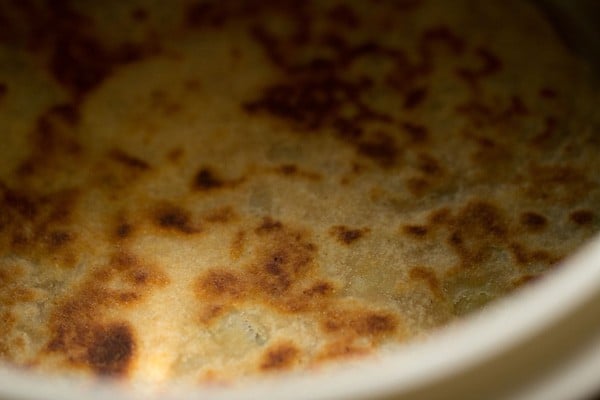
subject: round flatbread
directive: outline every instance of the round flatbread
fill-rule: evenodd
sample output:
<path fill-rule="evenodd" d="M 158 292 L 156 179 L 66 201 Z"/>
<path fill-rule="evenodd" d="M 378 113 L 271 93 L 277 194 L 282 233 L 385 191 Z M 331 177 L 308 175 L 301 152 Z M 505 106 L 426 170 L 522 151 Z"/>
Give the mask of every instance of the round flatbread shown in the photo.
<path fill-rule="evenodd" d="M 154 382 L 203 382 L 235 380 L 277 371 L 298 370 L 372 353 L 422 336 L 544 275 L 600 228 L 600 124 L 598 92 L 588 68 L 568 52 L 551 27 L 530 3 L 519 1 L 278 1 L 218 1 L 4 2 L 0 8 L 0 358 L 8 364 L 61 374 L 96 375 Z"/>

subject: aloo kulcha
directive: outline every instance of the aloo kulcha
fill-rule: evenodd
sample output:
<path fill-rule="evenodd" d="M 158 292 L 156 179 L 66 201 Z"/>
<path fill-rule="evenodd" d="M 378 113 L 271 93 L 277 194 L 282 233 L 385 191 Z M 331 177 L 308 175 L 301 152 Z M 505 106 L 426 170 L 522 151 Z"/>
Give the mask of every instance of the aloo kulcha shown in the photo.
<path fill-rule="evenodd" d="M 570 52 L 535 7 L 524 1 L 285 1 L 136 1 L 98 2 L 55 1 L 2 2 L 0 8 L 0 358 L 4 364 L 52 374 L 107 377 L 144 382 L 230 382 L 282 371 L 299 371 L 393 349 L 396 345 L 420 338 L 545 275 L 600 228 L 600 103 L 592 72 Z"/>

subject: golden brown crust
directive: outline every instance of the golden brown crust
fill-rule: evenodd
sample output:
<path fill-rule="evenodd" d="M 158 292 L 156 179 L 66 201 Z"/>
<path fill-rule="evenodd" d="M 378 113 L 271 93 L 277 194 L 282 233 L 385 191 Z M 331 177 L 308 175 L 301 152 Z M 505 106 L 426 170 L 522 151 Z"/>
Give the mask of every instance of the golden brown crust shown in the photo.
<path fill-rule="evenodd" d="M 34 1 L 0 4 L 0 123 L 3 134 L 0 169 L 0 360 L 45 371 L 156 381 L 182 380 L 218 383 L 263 373 L 305 368 L 334 360 L 363 356 L 383 347 L 415 338 L 540 278 L 599 229 L 598 95 L 584 66 L 564 49 L 549 26 L 528 3 L 418 0 L 234 1 L 119 2 L 85 3 L 65 0 L 51 3 Z"/>

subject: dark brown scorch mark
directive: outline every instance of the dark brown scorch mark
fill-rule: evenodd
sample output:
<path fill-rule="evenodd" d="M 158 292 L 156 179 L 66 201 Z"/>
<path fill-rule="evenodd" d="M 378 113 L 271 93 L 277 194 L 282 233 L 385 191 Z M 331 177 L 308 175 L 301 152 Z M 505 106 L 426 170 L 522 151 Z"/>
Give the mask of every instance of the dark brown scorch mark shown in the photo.
<path fill-rule="evenodd" d="M 88 344 L 87 353 L 87 361 L 91 368 L 100 375 L 111 376 L 121 376 L 126 372 L 131 361 L 134 355 L 135 343 L 131 329 L 126 323 L 116 323 L 105 327 L 99 327 L 94 333 L 93 340 Z"/>
<path fill-rule="evenodd" d="M 113 149 L 109 152 L 109 156 L 112 160 L 117 162 L 126 167 L 136 170 L 145 171 L 151 168 L 149 164 L 145 161 L 137 157 L 130 155 L 123 151 L 119 149 Z"/>
<path fill-rule="evenodd" d="M 292 343 L 281 343 L 266 350 L 260 365 L 260 370 L 267 371 L 282 370 L 291 368 L 298 359 L 300 352 L 298 348 Z"/>
<path fill-rule="evenodd" d="M 525 212 L 520 215 L 519 220 L 520 224 L 525 227 L 528 231 L 535 232 L 543 230 L 547 225 L 547 218 L 540 214 L 535 212 L 529 211 L 530 212 Z"/>
<path fill-rule="evenodd" d="M 297 177 L 304 178 L 310 180 L 319 180 L 323 177 L 318 173 L 309 171 L 301 169 L 295 164 L 283 164 L 276 168 L 275 167 L 275 171 L 280 174 L 287 177 Z"/>
<path fill-rule="evenodd" d="M 186 234 L 191 234 L 200 231 L 193 224 L 191 220 L 191 213 L 187 210 L 181 207 L 171 204 L 164 203 L 157 206 L 153 213 L 153 221 L 156 226 L 168 230 L 177 231 Z"/>
<path fill-rule="evenodd" d="M 50 353 L 60 356 L 62 362 L 73 367 L 83 367 L 103 376 L 122 377 L 127 375 L 136 352 L 136 342 L 134 330 L 127 321 L 115 321 L 107 320 L 109 315 L 117 315 L 119 311 L 132 304 L 136 304 L 156 288 L 166 286 L 169 282 L 168 277 L 158 268 L 151 265 L 146 261 L 127 251 L 121 251 L 112 255 L 110 260 L 106 265 L 90 270 L 89 276 L 75 289 L 65 294 L 63 298 L 57 300 L 51 312 L 48 323 L 50 339 L 41 354 Z M 120 282 L 117 289 L 111 283 L 116 280 Z"/>
<path fill-rule="evenodd" d="M 368 228 L 359 228 L 355 229 L 349 228 L 345 226 L 335 226 L 330 229 L 330 234 L 334 236 L 340 243 L 344 244 L 349 245 L 355 242 L 361 238 L 371 230 Z"/>
<path fill-rule="evenodd" d="M 554 256 L 547 251 L 542 249 L 527 249 L 524 245 L 517 243 L 511 243 L 509 247 L 512 253 L 517 264 L 521 266 L 526 266 L 532 264 L 539 264 L 550 265 L 555 263 L 559 261 L 561 257 Z"/>
<path fill-rule="evenodd" d="M 434 271 L 429 268 L 421 267 L 415 267 L 410 269 L 409 274 L 410 279 L 417 281 L 421 281 L 425 283 L 433 294 L 438 298 L 443 299 L 444 295 L 441 288 L 440 282 L 437 276 Z"/>
<path fill-rule="evenodd" d="M 579 209 L 574 211 L 569 214 L 569 220 L 579 226 L 587 226 L 591 225 L 594 221 L 596 215 L 590 210 Z"/>
<path fill-rule="evenodd" d="M 404 225 L 402 228 L 402 232 L 407 235 L 411 237 L 421 239 L 419 238 L 424 238 L 427 234 L 429 230 L 427 226 L 421 225 Z"/>
<path fill-rule="evenodd" d="M 483 262 L 489 257 L 492 246 L 504 243 L 506 239 L 508 230 L 506 219 L 501 210 L 496 206 L 490 202 L 479 200 L 473 200 L 468 203 L 465 206 L 453 220 L 450 226 L 452 230 L 448 239 L 448 244 L 454 249 L 461 259 L 461 263 L 462 267 L 471 268 L 475 267 Z"/>
<path fill-rule="evenodd" d="M 475 54 L 481 64 L 476 68 L 460 68 L 456 70 L 457 75 L 461 78 L 473 89 L 477 89 L 481 79 L 482 79 L 495 74 L 502 69 L 502 62 L 491 50 L 484 47 L 480 47 L 475 50 Z"/>
<path fill-rule="evenodd" d="M 194 177 L 193 186 L 196 190 L 207 191 L 216 189 L 221 188 L 225 186 L 225 182 L 216 175 L 214 171 L 209 168 L 204 167 L 200 169 Z"/>
<path fill-rule="evenodd" d="M 322 329 L 327 333 L 332 334 L 342 332 L 350 332 L 358 336 L 365 337 L 382 337 L 394 333 L 398 327 L 398 323 L 395 316 L 384 312 L 353 310 L 349 312 L 344 312 L 343 308 L 329 312 L 321 322 Z"/>

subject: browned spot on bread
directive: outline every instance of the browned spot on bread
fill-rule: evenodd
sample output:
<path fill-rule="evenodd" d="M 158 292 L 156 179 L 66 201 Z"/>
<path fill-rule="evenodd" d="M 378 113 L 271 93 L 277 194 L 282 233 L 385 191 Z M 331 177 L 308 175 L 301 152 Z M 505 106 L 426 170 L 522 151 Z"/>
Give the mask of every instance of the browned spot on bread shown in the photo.
<path fill-rule="evenodd" d="M 67 160 L 71 160 L 81 154 L 82 148 L 80 143 L 72 128 L 78 122 L 80 117 L 78 109 L 71 103 L 59 103 L 48 108 L 36 119 L 35 124 L 29 134 L 30 138 L 31 148 L 30 155 L 21 162 L 16 172 L 22 179 L 26 179 L 47 168 L 56 168 Z"/>
<path fill-rule="evenodd" d="M 426 126 L 409 122 L 403 122 L 401 126 L 403 132 L 407 135 L 411 142 L 416 143 L 422 143 L 428 140 L 429 135 L 429 131 Z"/>
<path fill-rule="evenodd" d="M 131 17 L 134 21 L 139 22 L 143 22 L 147 20 L 148 18 L 148 11 L 145 9 L 141 7 L 137 7 L 133 9 L 131 13 Z"/>
<path fill-rule="evenodd" d="M 290 342 L 285 342 L 273 346 L 265 351 L 260 364 L 260 369 L 264 371 L 286 370 L 292 367 L 298 360 L 300 352 L 296 345 Z"/>
<path fill-rule="evenodd" d="M 469 86 L 474 89 L 478 89 L 479 81 L 482 79 L 497 73 L 501 70 L 503 65 L 498 56 L 493 53 L 490 49 L 483 47 L 479 47 L 474 51 L 481 64 L 476 68 L 461 68 L 457 69 L 457 74 L 460 78 L 464 79 Z"/>
<path fill-rule="evenodd" d="M 355 242 L 361 238 L 366 234 L 370 232 L 369 228 L 352 229 L 345 226 L 335 226 L 330 229 L 330 234 L 336 237 L 339 242 L 343 244 L 349 245 Z"/>
<path fill-rule="evenodd" d="M 232 241 L 230 248 L 230 255 L 233 260 L 238 260 L 243 253 L 245 247 L 246 237 L 246 233 L 240 229 L 236 234 Z"/>
<path fill-rule="evenodd" d="M 558 132 L 558 120 L 553 116 L 547 116 L 544 120 L 544 126 L 541 132 L 533 138 L 531 142 L 534 146 L 538 147 L 546 145 L 552 142 L 553 139 Z"/>
<path fill-rule="evenodd" d="M 398 327 L 398 322 L 395 316 L 385 312 L 361 310 L 345 310 L 341 308 L 329 312 L 324 315 L 321 321 L 321 326 L 324 332 L 329 334 L 340 333 L 344 335 L 379 338 L 394 333 Z"/>
<path fill-rule="evenodd" d="M 409 191 L 415 196 L 421 196 L 425 194 L 430 187 L 430 182 L 426 179 L 417 177 L 413 177 L 406 180 L 406 185 Z"/>
<path fill-rule="evenodd" d="M 569 220 L 579 226 L 588 226 L 593 223 L 595 219 L 595 215 L 593 211 L 589 210 L 585 210 L 581 209 L 582 210 L 575 210 L 569 214 Z"/>
<path fill-rule="evenodd" d="M 47 240 L 48 246 L 53 249 L 59 248 L 64 246 L 74 239 L 74 237 L 72 233 L 60 230 L 56 230 L 49 233 Z"/>
<path fill-rule="evenodd" d="M 255 229 L 256 234 L 262 234 L 280 230 L 284 227 L 283 226 L 281 222 L 273 219 L 270 217 L 264 217 L 263 220 L 262 224 Z"/>
<path fill-rule="evenodd" d="M 541 263 L 547 266 L 551 265 L 559 261 L 559 258 L 551 255 L 548 251 L 544 250 L 530 250 L 521 244 L 517 243 L 511 243 L 509 247 L 518 265 L 525 266 L 535 263 Z"/>
<path fill-rule="evenodd" d="M 197 173 L 194 178 L 193 187 L 198 190 L 205 191 L 221 188 L 225 186 L 225 182 L 216 176 L 212 170 L 208 168 L 201 168 Z"/>
<path fill-rule="evenodd" d="M 153 221 L 156 226 L 166 230 L 177 231 L 186 234 L 190 234 L 199 232 L 199 229 L 192 224 L 190 212 L 178 206 L 172 204 L 162 203 L 153 212 Z"/>
<path fill-rule="evenodd" d="M 185 152 L 182 148 L 178 147 L 172 149 L 167 153 L 166 157 L 170 162 L 175 163 L 179 162 L 183 156 L 184 156 Z"/>
<path fill-rule="evenodd" d="M 421 281 L 425 283 L 434 295 L 439 298 L 444 298 L 444 295 L 441 289 L 441 286 L 438 278 L 434 271 L 429 268 L 421 267 L 414 267 L 410 269 L 409 274 L 410 279 L 417 281 Z"/>
<path fill-rule="evenodd" d="M 541 275 L 534 275 L 526 274 L 512 281 L 512 284 L 517 288 L 524 286 L 531 285 L 531 284 L 539 281 L 542 277 Z"/>
<path fill-rule="evenodd" d="M 238 216 L 234 209 L 230 206 L 223 206 L 210 211 L 203 216 L 203 220 L 210 223 L 220 223 L 225 224 L 234 220 L 238 217 Z"/>
<path fill-rule="evenodd" d="M 114 323 L 114 324 L 99 327 L 93 334 L 93 338 L 87 347 L 87 362 L 98 375 L 119 376 L 125 374 L 134 355 L 135 345 L 132 330 L 127 323 Z"/>
<path fill-rule="evenodd" d="M 358 16 L 352 8 L 345 4 L 338 4 L 330 9 L 327 14 L 328 19 L 334 24 L 338 24 L 344 27 L 349 28 L 356 28 L 360 25 L 360 20 Z"/>
<path fill-rule="evenodd" d="M 438 176 L 443 174 L 443 169 L 438 161 L 433 157 L 425 153 L 419 153 L 418 156 L 417 165 L 420 171 L 426 175 L 431 176 Z"/>
<path fill-rule="evenodd" d="M 535 232 L 543 230 L 547 225 L 547 219 L 542 215 L 535 212 L 523 212 L 519 217 L 519 221 L 521 225 L 522 225 L 529 231 Z"/>
<path fill-rule="evenodd" d="M 525 192 L 528 197 L 542 201 L 554 201 L 563 204 L 570 204 L 583 196 L 590 187 L 590 183 L 585 174 L 580 170 L 571 166 L 559 165 L 543 165 L 541 166 L 533 166 L 530 170 L 529 174 L 530 178 L 525 188 Z"/>
<path fill-rule="evenodd" d="M 402 232 L 409 236 L 416 238 L 422 238 L 426 236 L 429 230 L 426 226 L 418 225 L 406 225 L 402 227 Z"/>
<path fill-rule="evenodd" d="M 291 177 L 294 176 L 304 178 L 311 180 L 318 180 L 322 178 L 320 174 L 313 172 L 300 169 L 297 165 L 293 164 L 283 164 L 275 169 L 275 173 L 276 172 L 282 175 Z"/>
<path fill-rule="evenodd" d="M 109 152 L 109 156 L 112 160 L 117 162 L 124 166 L 135 170 L 144 171 L 148 170 L 152 167 L 145 161 L 139 158 L 130 155 L 123 151 L 119 149 L 113 149 Z"/>
<path fill-rule="evenodd" d="M 558 95 L 557 91 L 553 88 L 547 87 L 542 87 L 539 91 L 540 98 L 541 97 L 547 99 L 553 99 L 557 97 Z"/>
<path fill-rule="evenodd" d="M 310 297 L 315 296 L 324 296 L 332 294 L 334 291 L 334 287 L 331 283 L 324 281 L 314 283 L 310 288 L 303 290 L 303 294 Z"/>
<path fill-rule="evenodd" d="M 405 94 L 403 107 L 406 109 L 412 109 L 416 108 L 426 99 L 428 92 L 427 88 L 423 87 L 420 87 L 410 90 Z"/>
<path fill-rule="evenodd" d="M 448 244 L 454 249 L 461 259 L 462 267 L 473 268 L 488 259 L 491 249 L 496 245 L 503 244 L 506 239 L 508 230 L 506 219 L 501 210 L 496 206 L 489 202 L 480 200 L 471 200 L 463 207 L 455 218 L 450 223 L 451 234 L 448 238 Z"/>
<path fill-rule="evenodd" d="M 369 349 L 355 345 L 352 340 L 342 339 L 328 344 L 318 353 L 316 357 L 317 361 L 323 361 L 357 357 L 368 355 Z"/>
<path fill-rule="evenodd" d="M 221 269 L 211 269 L 199 279 L 196 289 L 200 295 L 213 299 L 221 300 L 229 300 L 238 299 L 245 295 L 247 291 L 247 284 L 239 273 L 233 270 Z"/>
<path fill-rule="evenodd" d="M 376 136 L 369 140 L 359 141 L 356 146 L 359 154 L 375 161 L 382 166 L 387 167 L 392 166 L 395 162 L 399 154 L 399 151 L 393 138 L 389 135 L 383 132 L 379 132 Z"/>
<path fill-rule="evenodd" d="M 79 190 L 64 190 L 45 194 L 30 190 L 25 191 L 15 190 L 0 184 L 0 191 L 2 195 L 0 199 L 0 207 L 2 211 L 0 215 L 0 232 L 5 232 L 0 238 L 0 248 L 9 249 L 14 254 L 25 254 L 29 257 L 52 256 L 57 260 L 70 261 L 63 266 L 69 267 L 76 264 L 77 255 L 67 257 L 67 244 L 73 243 L 76 237 L 71 228 L 72 220 L 72 215 L 75 210 L 79 196 Z"/>
<path fill-rule="evenodd" d="M 131 236 L 132 235 L 134 230 L 134 226 L 131 224 L 127 222 L 119 222 L 114 230 L 114 234 L 116 238 L 120 239 L 124 239 Z"/>
<path fill-rule="evenodd" d="M 8 91 L 8 86 L 4 83 L 0 83 L 0 100 L 5 96 Z"/>
<path fill-rule="evenodd" d="M 51 337 L 39 356 L 49 353 L 59 356 L 63 363 L 73 367 L 82 367 L 101 375 L 120 377 L 127 375 L 135 353 L 135 336 L 132 328 L 126 320 L 118 321 L 110 320 L 107 316 L 141 301 L 155 288 L 162 287 L 169 283 L 168 277 L 158 268 L 152 266 L 131 253 L 123 250 L 113 254 L 109 263 L 91 271 L 81 283 L 65 294 L 63 298 L 56 299 L 49 318 L 48 329 Z"/>

